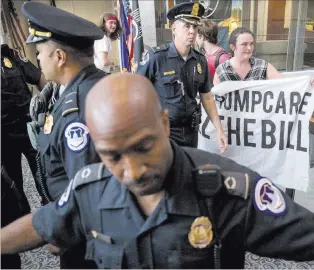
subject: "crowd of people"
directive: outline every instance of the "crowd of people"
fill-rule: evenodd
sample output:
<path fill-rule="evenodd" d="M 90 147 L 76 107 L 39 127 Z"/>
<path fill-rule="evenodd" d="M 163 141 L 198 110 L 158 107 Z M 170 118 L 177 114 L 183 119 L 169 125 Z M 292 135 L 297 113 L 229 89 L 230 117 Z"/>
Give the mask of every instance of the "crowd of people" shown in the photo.
<path fill-rule="evenodd" d="M 246 250 L 262 256 L 301 261 L 314 260 L 314 214 L 295 203 L 269 180 L 258 173 L 229 159 L 197 149 L 202 106 L 216 129 L 220 152 L 228 151 L 228 143 L 219 118 L 211 90 L 214 85 L 227 81 L 265 80 L 283 77 L 268 61 L 254 57 L 254 34 L 242 26 L 232 32 L 229 40 L 230 54 L 218 45 L 218 26 L 213 20 L 202 19 L 205 9 L 200 3 L 184 3 L 176 5 L 168 11 L 167 17 L 172 23 L 173 42 L 149 49 L 138 67 L 136 74 L 126 73 L 110 74 L 115 64 L 111 58 L 112 42 L 120 37 L 122 30 L 117 15 L 105 12 L 101 17 L 99 25 L 57 8 L 37 2 L 25 2 L 22 8 L 23 15 L 28 19 L 30 35 L 25 43 L 36 45 L 40 69 L 5 45 L 1 45 L 2 72 L 1 77 L 1 108 L 2 126 L 1 133 L 2 179 L 1 268 L 22 268 L 18 253 L 49 243 L 52 252 L 60 257 L 60 269 L 134 268 L 243 268 Z M 27 156 L 43 206 L 32 214 L 23 189 L 23 179 L 21 169 L 21 153 Z M 314 168 L 314 114 L 310 121 L 310 163 Z M 40 93 L 32 96 L 27 84 L 37 85 Z"/>

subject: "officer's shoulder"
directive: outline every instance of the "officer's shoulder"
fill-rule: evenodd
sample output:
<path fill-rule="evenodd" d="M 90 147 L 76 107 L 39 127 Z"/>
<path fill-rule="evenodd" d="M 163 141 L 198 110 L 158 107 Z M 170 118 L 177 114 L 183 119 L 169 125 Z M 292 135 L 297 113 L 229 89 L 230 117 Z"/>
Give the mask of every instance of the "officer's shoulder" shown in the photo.
<path fill-rule="evenodd" d="M 205 57 L 204 53 L 201 52 L 193 48 L 192 47 L 193 52 L 201 56 L 204 56 Z"/>
<path fill-rule="evenodd" d="M 219 191 L 224 190 L 230 195 L 240 197 L 246 200 L 252 185 L 258 174 L 243 166 L 236 164 L 240 167 L 234 166 L 236 163 L 229 159 L 223 158 L 218 155 L 210 153 L 194 148 L 184 148 L 185 151 L 195 167 L 195 178 L 197 190 L 199 193 L 206 197 L 211 197 L 217 194 Z M 224 161 L 226 161 L 227 166 L 224 166 Z M 227 164 L 234 165 L 229 167 Z"/>
<path fill-rule="evenodd" d="M 105 166 L 101 163 L 95 163 L 97 164 L 93 164 L 86 166 L 79 171 L 77 173 L 74 178 L 73 182 L 72 189 L 76 189 L 85 185 L 88 185 L 95 182 L 103 180 L 107 181 L 112 175 L 109 170 L 105 168 Z"/>
<path fill-rule="evenodd" d="M 12 49 L 12 53 L 15 57 L 16 60 L 21 64 L 29 63 L 29 62 L 28 58 L 22 55 L 19 51 Z"/>
<path fill-rule="evenodd" d="M 168 50 L 169 46 L 169 44 L 162 44 L 162 45 L 154 47 L 151 47 L 151 51 L 155 54 L 162 52 L 164 52 Z"/>

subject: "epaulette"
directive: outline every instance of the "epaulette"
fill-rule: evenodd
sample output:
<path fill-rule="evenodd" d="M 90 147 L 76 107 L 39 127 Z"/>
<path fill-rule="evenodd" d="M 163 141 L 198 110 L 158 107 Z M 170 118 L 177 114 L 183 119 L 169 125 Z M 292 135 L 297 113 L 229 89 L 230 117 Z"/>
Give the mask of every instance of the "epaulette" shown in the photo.
<path fill-rule="evenodd" d="M 70 113 L 77 111 L 79 111 L 78 102 L 78 96 L 77 98 L 78 93 L 79 92 L 75 91 L 70 93 L 65 97 L 62 108 L 62 116 L 65 116 Z"/>
<path fill-rule="evenodd" d="M 224 185 L 224 186 L 229 194 L 234 196 L 238 196 L 243 198 L 246 200 L 248 197 L 250 180 L 249 176 L 247 173 L 235 172 L 226 171 L 222 171 L 221 173 Z"/>
<path fill-rule="evenodd" d="M 110 177 L 112 175 L 109 170 L 108 171 L 102 163 L 95 163 L 97 164 L 93 164 L 86 166 L 79 171 L 77 173 L 75 176 L 72 187 L 73 190 L 80 186 L 94 182 L 98 181 L 102 179 Z"/>
<path fill-rule="evenodd" d="M 169 44 L 162 44 L 162 45 L 155 47 L 153 47 L 151 48 L 154 53 L 155 53 L 166 50 L 169 48 Z"/>

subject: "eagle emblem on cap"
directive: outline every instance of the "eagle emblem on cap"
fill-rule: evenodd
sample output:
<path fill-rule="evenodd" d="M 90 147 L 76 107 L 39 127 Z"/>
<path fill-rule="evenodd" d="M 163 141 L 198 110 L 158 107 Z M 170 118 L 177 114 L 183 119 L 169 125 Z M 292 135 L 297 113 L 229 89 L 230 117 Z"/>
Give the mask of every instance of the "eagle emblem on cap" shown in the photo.
<path fill-rule="evenodd" d="M 5 57 L 3 60 L 4 66 L 6 66 L 8 68 L 12 68 L 12 64 L 10 60 L 9 59 Z"/>
<path fill-rule="evenodd" d="M 208 217 L 202 216 L 195 219 L 191 226 L 191 229 L 188 235 L 189 242 L 194 248 L 198 248 L 201 249 L 207 247 L 212 241 L 213 237 L 212 224 Z"/>

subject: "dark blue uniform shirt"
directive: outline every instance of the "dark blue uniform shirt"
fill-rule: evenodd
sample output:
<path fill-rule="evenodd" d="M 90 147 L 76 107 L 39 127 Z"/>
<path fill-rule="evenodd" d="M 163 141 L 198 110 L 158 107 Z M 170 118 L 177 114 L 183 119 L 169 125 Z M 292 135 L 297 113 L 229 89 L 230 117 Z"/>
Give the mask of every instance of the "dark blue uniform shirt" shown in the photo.
<path fill-rule="evenodd" d="M 131 193 L 124 187 L 100 164 L 89 165 L 81 170 L 71 182 L 59 201 L 47 205 L 34 214 L 33 224 L 38 234 L 46 241 L 64 248 L 69 248 L 83 239 L 87 239 L 87 249 L 86 258 L 94 260 L 100 268 L 191 268 L 214 268 L 214 252 L 217 238 L 221 238 L 221 268 L 244 268 L 245 250 L 264 256 L 293 260 L 314 260 L 314 214 L 296 204 L 266 179 L 255 180 L 261 178 L 258 174 L 228 159 L 195 149 L 183 149 L 173 144 L 174 154 L 174 161 L 165 183 L 166 194 L 152 214 L 146 218 L 139 209 Z M 237 174 L 225 180 L 225 184 L 208 198 L 212 205 L 204 208 L 203 199 L 196 190 L 195 179 L 191 177 L 194 166 L 187 154 L 191 153 L 204 163 L 217 164 L 223 169 L 242 173 L 245 177 L 244 181 L 239 181 Z M 193 222 L 200 216 L 207 216 L 209 212 L 214 214 L 210 218 L 217 231 L 214 232 L 213 240 L 204 248 L 196 248 L 191 245 L 188 237 Z M 264 198 L 264 206 L 260 204 Z M 273 211 L 267 212 L 267 208 Z M 259 205 L 261 211 L 255 204 Z"/>
<path fill-rule="evenodd" d="M 97 69 L 94 65 L 90 65 L 78 73 L 66 87 L 64 91 L 53 107 L 49 115 L 53 118 L 52 123 L 45 124 L 47 130 L 52 129 L 45 134 L 42 130 L 39 136 L 40 142 L 40 151 L 47 188 L 52 200 L 56 200 L 62 193 L 69 183 L 69 182 L 81 168 L 91 163 L 99 161 L 93 144 L 90 139 L 89 131 L 85 124 L 85 100 L 89 90 L 93 87 L 94 84 L 104 77 L 106 73 Z"/>
<path fill-rule="evenodd" d="M 193 112 L 196 111 L 197 105 L 196 97 L 198 93 L 209 93 L 213 85 L 208 70 L 207 64 L 204 55 L 193 49 L 187 57 L 186 62 L 177 51 L 173 42 L 172 43 L 155 48 L 150 49 L 139 66 L 137 73 L 145 76 L 151 80 L 157 91 L 162 105 L 169 110 L 169 116 L 170 120 L 185 119 L 192 115 Z"/>

